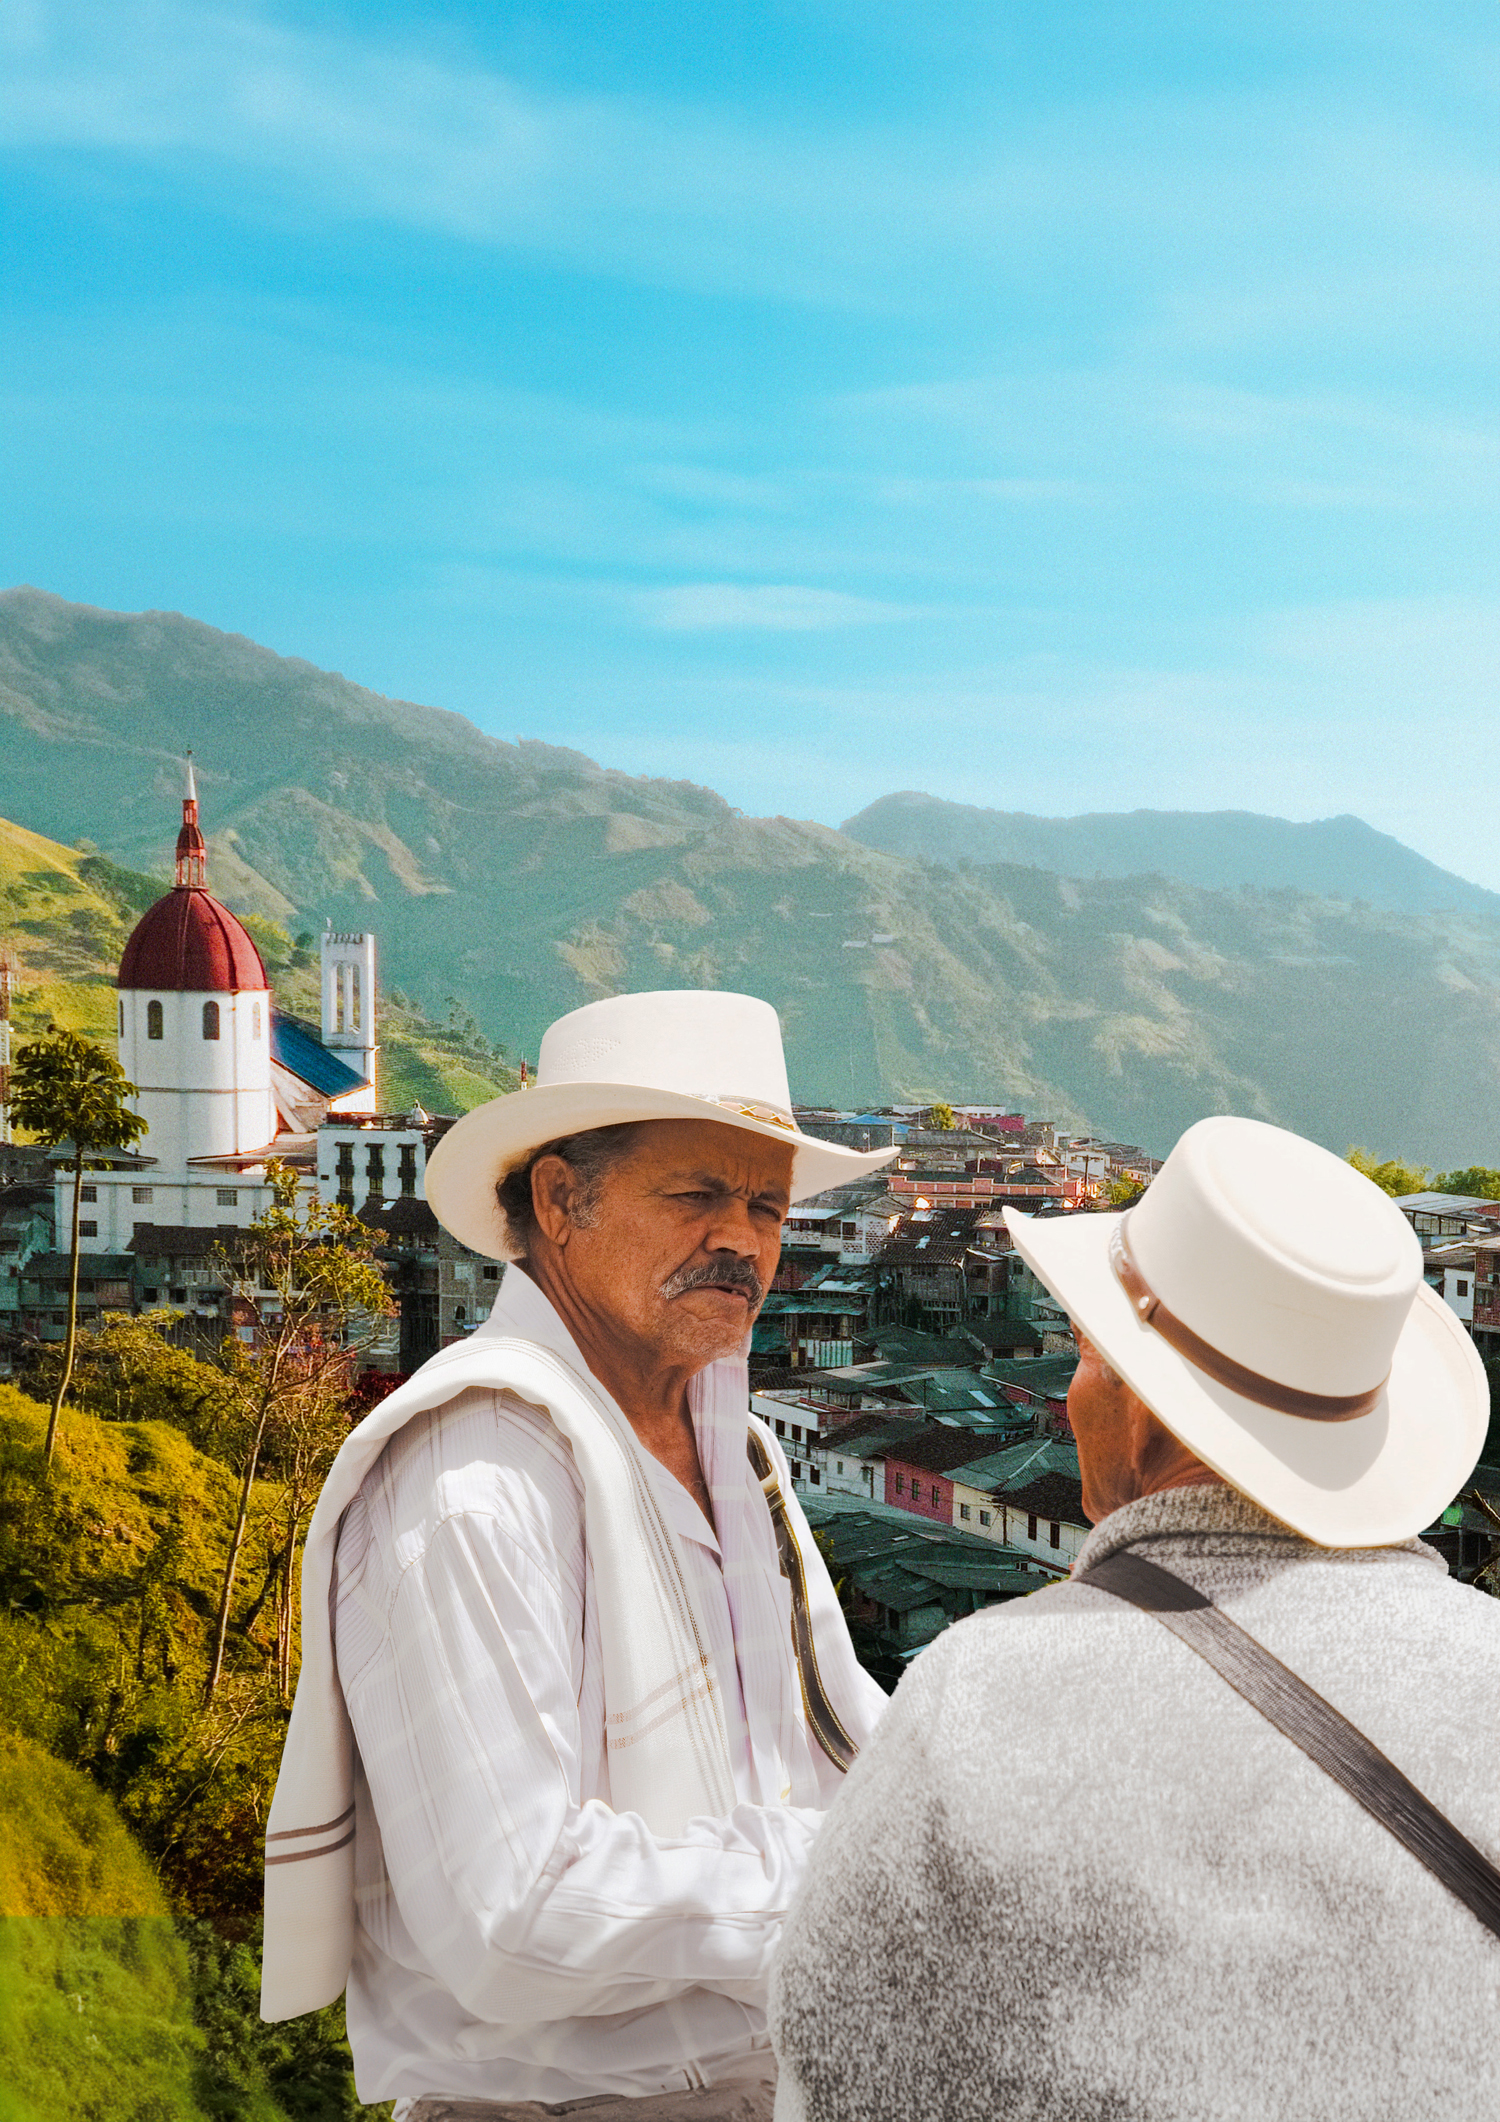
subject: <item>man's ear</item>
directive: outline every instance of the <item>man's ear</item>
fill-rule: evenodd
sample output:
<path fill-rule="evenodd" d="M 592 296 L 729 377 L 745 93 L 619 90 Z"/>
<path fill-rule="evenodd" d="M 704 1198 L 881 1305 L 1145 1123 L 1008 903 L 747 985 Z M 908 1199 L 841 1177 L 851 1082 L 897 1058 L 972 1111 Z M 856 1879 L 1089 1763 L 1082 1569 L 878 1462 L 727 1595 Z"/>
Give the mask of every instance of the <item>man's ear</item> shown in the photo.
<path fill-rule="evenodd" d="M 565 1247 L 574 1227 L 571 1212 L 572 1203 L 577 1191 L 577 1175 L 565 1158 L 555 1154 L 540 1158 L 532 1168 L 531 1177 L 533 1211 L 539 1231 L 557 1248 Z"/>

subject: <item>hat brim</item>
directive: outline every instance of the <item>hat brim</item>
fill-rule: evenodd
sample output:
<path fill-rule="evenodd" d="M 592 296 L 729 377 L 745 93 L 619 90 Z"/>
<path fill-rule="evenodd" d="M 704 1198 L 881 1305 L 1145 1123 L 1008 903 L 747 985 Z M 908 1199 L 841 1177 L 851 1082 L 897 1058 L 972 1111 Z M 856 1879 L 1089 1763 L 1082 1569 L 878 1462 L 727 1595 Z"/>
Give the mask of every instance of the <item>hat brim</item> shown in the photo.
<path fill-rule="evenodd" d="M 1128 1385 L 1174 1435 L 1224 1480 L 1311 1541 L 1330 1548 L 1387 1545 L 1410 1538 L 1434 1521 L 1470 1475 L 1484 1444 L 1489 1418 L 1489 1384 L 1473 1341 L 1448 1305 L 1426 1283 L 1420 1285 L 1396 1348 L 1386 1391 L 1370 1414 L 1338 1423 L 1282 1414 L 1235 1394 L 1192 1365 L 1141 1319 L 1110 1266 L 1107 1247 L 1119 1216 L 1089 1213 L 1040 1220 L 1008 1208 L 1004 1218 L 1022 1258 Z"/>
<path fill-rule="evenodd" d="M 715 1102 L 651 1088 L 616 1084 L 567 1083 L 536 1086 L 497 1097 L 462 1117 L 436 1144 L 426 1166 L 426 1197 L 439 1222 L 470 1249 L 492 1259 L 510 1257 L 514 1253 L 495 1189 L 502 1176 L 547 1141 L 591 1129 L 650 1120 L 707 1120 L 753 1134 L 793 1150 L 791 1199 L 794 1203 L 879 1169 L 899 1154 L 897 1147 L 862 1153 L 810 1137 L 793 1128 L 736 1111 Z"/>

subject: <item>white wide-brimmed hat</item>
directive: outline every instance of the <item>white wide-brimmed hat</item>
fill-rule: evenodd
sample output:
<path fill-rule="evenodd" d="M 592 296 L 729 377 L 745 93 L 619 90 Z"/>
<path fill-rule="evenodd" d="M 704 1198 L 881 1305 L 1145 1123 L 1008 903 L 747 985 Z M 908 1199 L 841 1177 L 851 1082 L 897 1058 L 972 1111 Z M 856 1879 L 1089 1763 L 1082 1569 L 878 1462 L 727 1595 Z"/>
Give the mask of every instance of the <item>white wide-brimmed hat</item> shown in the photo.
<path fill-rule="evenodd" d="M 542 1039 L 535 1086 L 491 1100 L 460 1119 L 435 1146 L 426 1168 L 427 1199 L 439 1221 L 466 1246 L 489 1257 L 507 1257 L 514 1248 L 495 1194 L 499 1179 L 543 1144 L 581 1131 L 629 1122 L 669 1119 L 706 1120 L 729 1125 L 783 1144 L 794 1150 L 791 1199 L 797 1201 L 877 1169 L 899 1154 L 895 1147 L 862 1153 L 803 1134 L 793 1116 L 778 1016 L 771 1004 L 749 996 L 712 990 L 669 990 L 614 997 L 584 1006 L 554 1022 Z"/>
<path fill-rule="evenodd" d="M 1344 1161 L 1292 1133 L 1249 1119 L 1215 1116 L 1186 1130 L 1142 1200 L 1122 1215 L 1079 1214 L 1042 1220 L 1007 1209 L 1006 1222 L 1024 1260 L 1133 1391 L 1190 1451 L 1237 1489 L 1305 1537 L 1324 1546 L 1386 1545 L 1412 1537 L 1449 1505 L 1476 1463 L 1488 1430 L 1489 1392 L 1483 1365 L 1463 1324 L 1424 1279 L 1421 1246 L 1394 1201 Z"/>

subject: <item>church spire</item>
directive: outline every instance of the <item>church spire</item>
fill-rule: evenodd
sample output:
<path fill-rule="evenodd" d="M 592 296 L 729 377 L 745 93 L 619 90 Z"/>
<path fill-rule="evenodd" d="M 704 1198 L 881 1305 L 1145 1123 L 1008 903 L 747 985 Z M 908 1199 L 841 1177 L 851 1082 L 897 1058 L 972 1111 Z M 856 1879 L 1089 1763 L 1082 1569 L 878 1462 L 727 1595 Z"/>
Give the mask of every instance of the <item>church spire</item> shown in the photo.
<path fill-rule="evenodd" d="M 183 801 L 183 820 L 176 847 L 175 884 L 177 888 L 206 888 L 206 846 L 198 819 L 198 806 L 192 754 L 190 750 L 186 757 L 185 790 Z"/>

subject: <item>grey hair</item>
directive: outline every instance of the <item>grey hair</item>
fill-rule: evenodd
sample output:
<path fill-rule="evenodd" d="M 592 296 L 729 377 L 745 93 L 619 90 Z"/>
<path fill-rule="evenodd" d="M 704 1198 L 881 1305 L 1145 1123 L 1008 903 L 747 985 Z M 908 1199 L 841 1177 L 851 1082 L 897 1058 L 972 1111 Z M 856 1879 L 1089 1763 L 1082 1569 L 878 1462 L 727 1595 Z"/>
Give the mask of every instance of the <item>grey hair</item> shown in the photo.
<path fill-rule="evenodd" d="M 506 1224 L 511 1257 L 522 1265 L 528 1260 L 538 1232 L 533 1200 L 532 1181 L 535 1165 L 548 1156 L 560 1157 L 571 1167 L 579 1184 L 568 1209 L 572 1222 L 579 1228 L 592 1228 L 597 1220 L 599 1194 L 606 1175 L 629 1154 L 635 1143 L 639 1123 L 625 1123 L 583 1131 L 543 1143 L 501 1177 L 496 1187 L 496 1197 Z"/>

